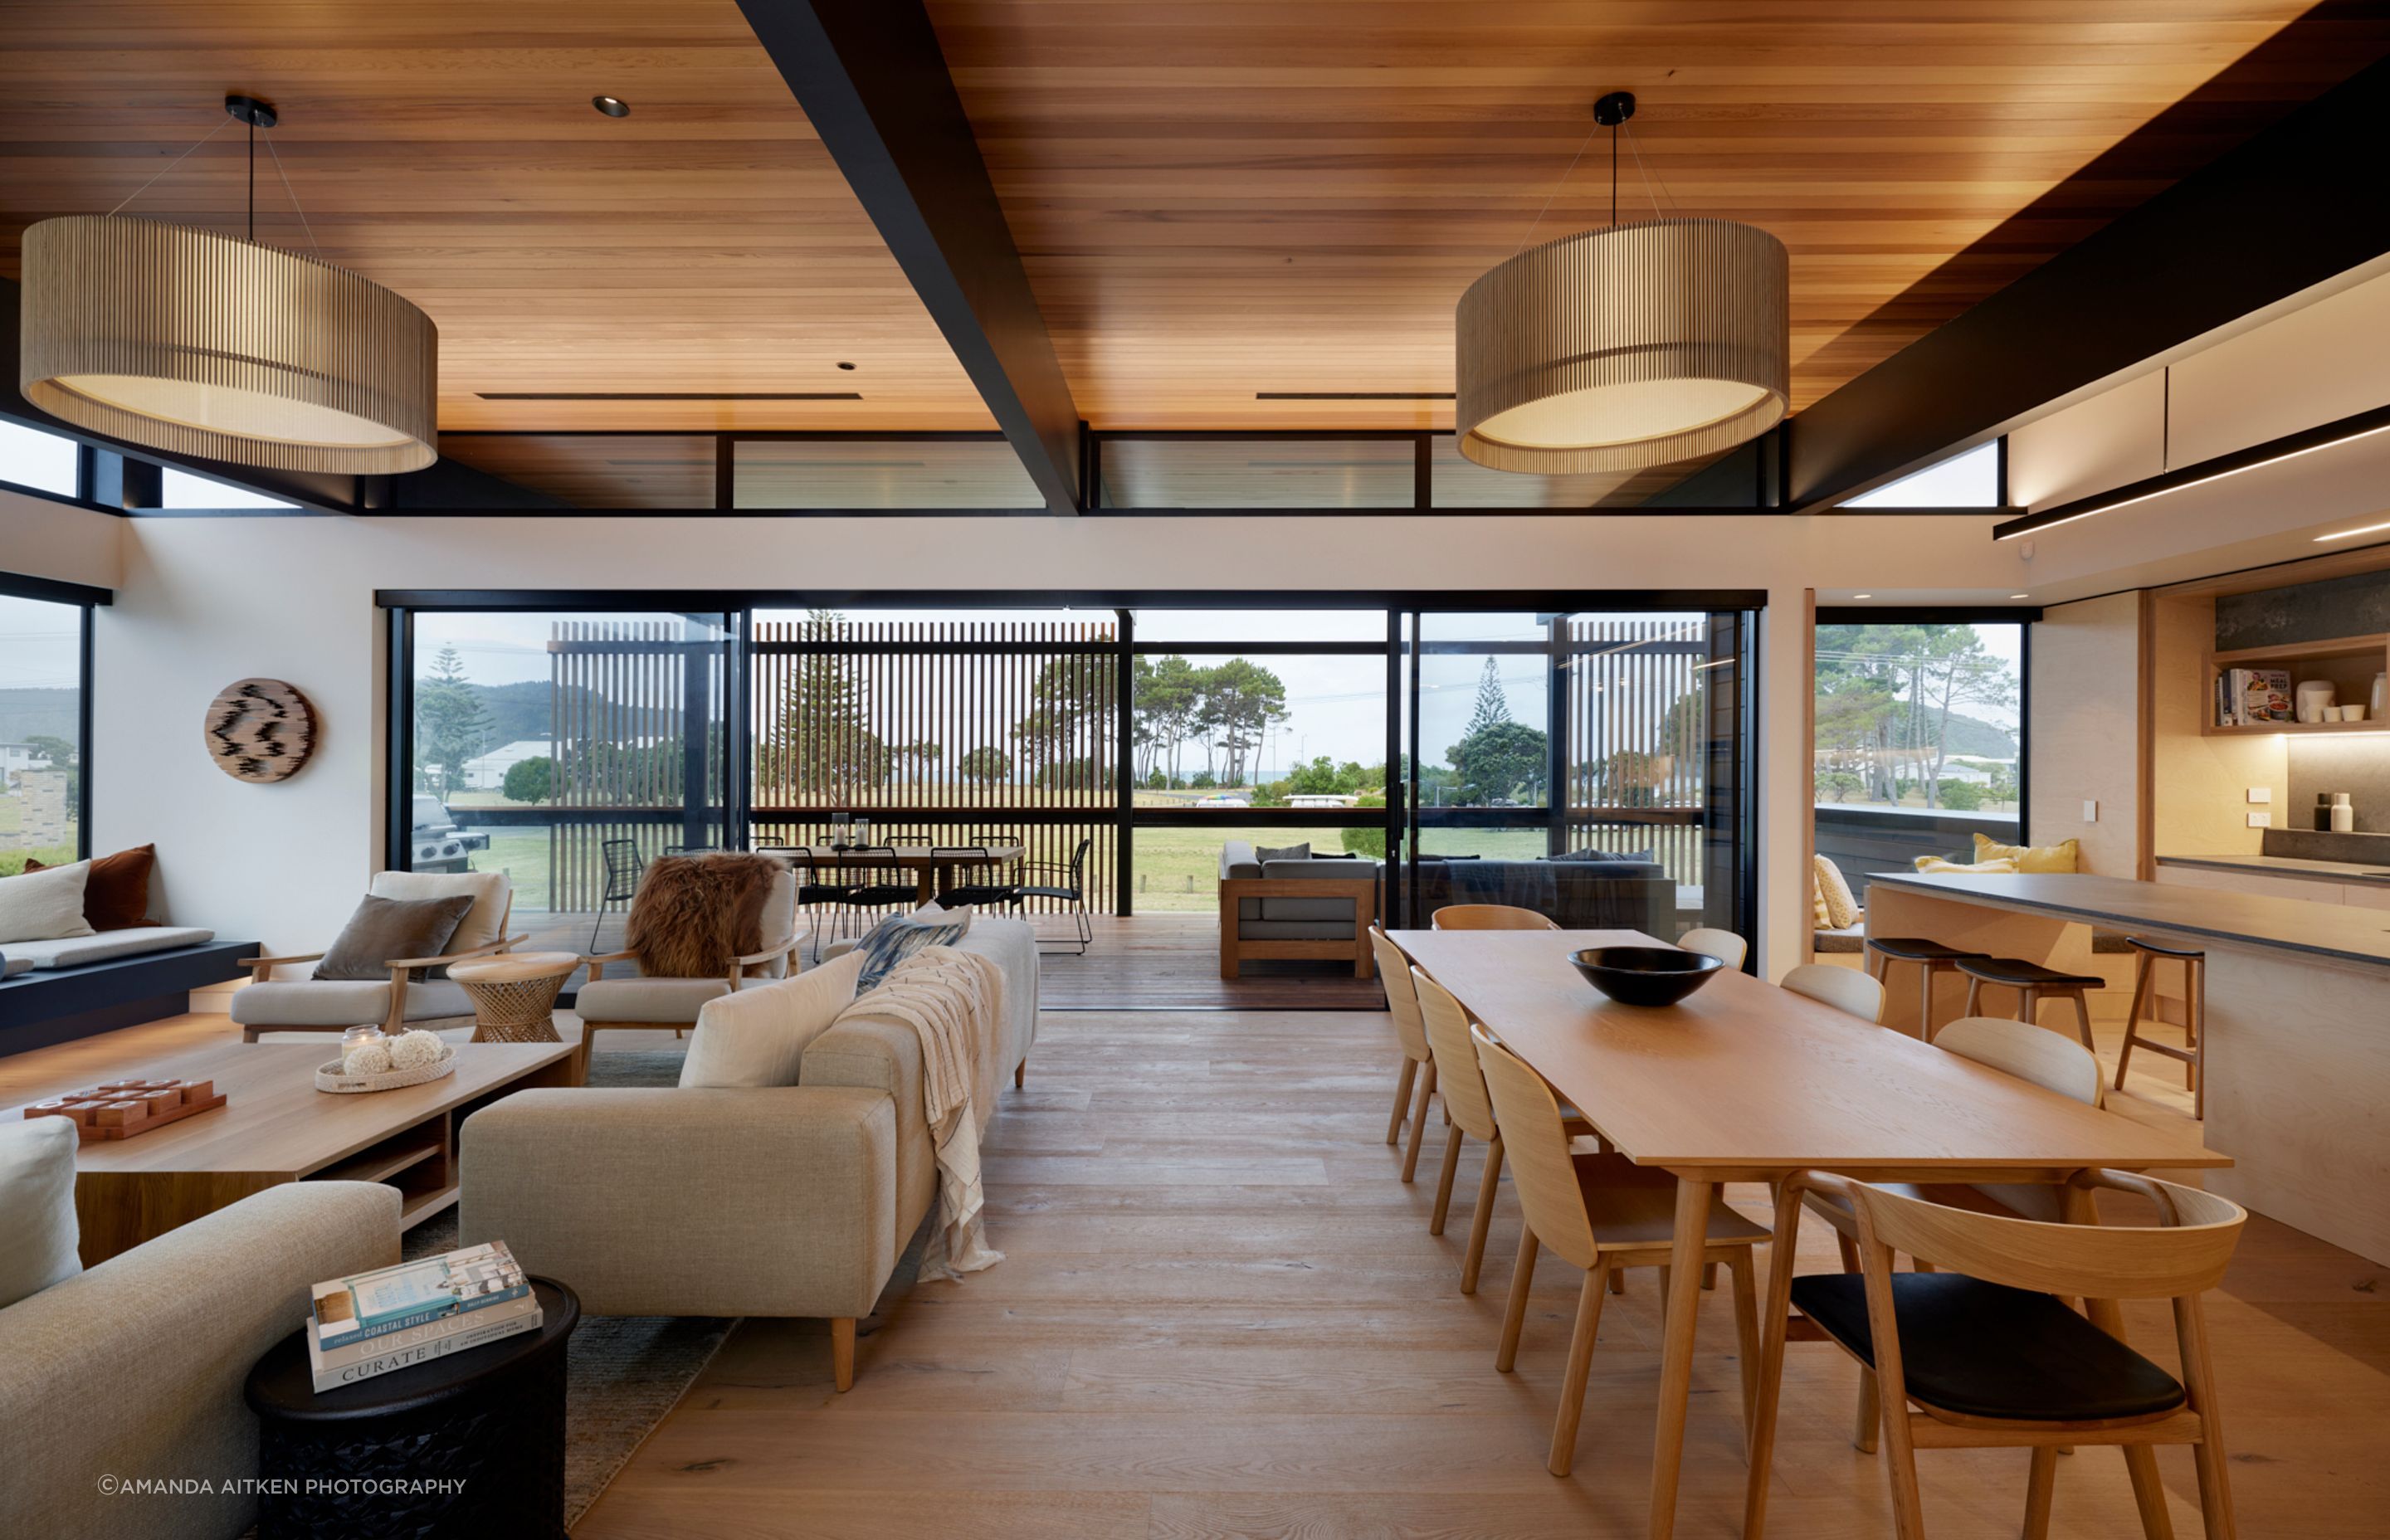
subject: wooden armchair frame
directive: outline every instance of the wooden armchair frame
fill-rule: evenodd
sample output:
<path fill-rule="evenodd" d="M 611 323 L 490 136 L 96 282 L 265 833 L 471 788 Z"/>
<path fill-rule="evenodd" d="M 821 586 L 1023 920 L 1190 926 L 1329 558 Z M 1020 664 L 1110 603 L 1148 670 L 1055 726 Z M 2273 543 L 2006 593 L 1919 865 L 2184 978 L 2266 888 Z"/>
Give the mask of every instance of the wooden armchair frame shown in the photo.
<path fill-rule="evenodd" d="M 812 926 L 795 929 L 785 940 L 754 953 L 731 958 L 726 971 L 726 993 L 736 994 L 751 969 L 792 954 L 814 933 Z M 585 1083 L 597 1032 L 603 1030 L 674 1030 L 676 1037 L 690 1030 L 694 1023 L 679 1025 L 651 1021 L 611 1021 L 582 1016 L 582 1035 L 577 1058 L 580 1077 Z M 578 963 L 588 969 L 585 983 L 599 982 L 609 963 L 636 962 L 636 952 L 625 950 L 609 954 L 581 956 Z"/>
<path fill-rule="evenodd" d="M 1369 932 L 1377 918 L 1378 879 L 1370 877 L 1343 879 L 1231 878 L 1219 880 L 1220 976 L 1227 980 L 1240 977 L 1241 961 L 1294 959 L 1351 961 L 1357 980 L 1377 976 Z M 1353 934 L 1352 938 L 1245 940 L 1238 936 L 1240 902 L 1272 898 L 1345 899 L 1353 904 Z"/>
<path fill-rule="evenodd" d="M 512 892 L 510 885 L 499 929 L 502 940 L 477 949 L 423 958 L 389 959 L 384 965 L 391 970 L 391 994 L 380 1030 L 388 1036 L 406 1031 L 405 1006 L 414 970 L 504 954 L 529 939 L 528 933 L 510 936 L 505 934 L 511 917 Z M 251 969 L 251 983 L 270 983 L 276 967 L 320 961 L 325 953 L 241 958 L 239 965 Z M 243 1028 L 243 1041 L 254 1043 L 260 1032 L 346 1032 L 353 1023 L 315 1025 L 273 1025 Z"/>

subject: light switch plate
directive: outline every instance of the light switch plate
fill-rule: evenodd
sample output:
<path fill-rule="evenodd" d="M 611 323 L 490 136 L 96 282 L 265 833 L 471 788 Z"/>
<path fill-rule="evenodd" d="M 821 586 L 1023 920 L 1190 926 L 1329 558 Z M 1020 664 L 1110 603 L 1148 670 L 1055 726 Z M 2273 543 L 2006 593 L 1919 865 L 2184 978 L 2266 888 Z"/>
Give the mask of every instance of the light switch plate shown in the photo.
<path fill-rule="evenodd" d="M 2099 802 L 2095 800 L 2087 799 L 2083 802 L 2083 821 L 2088 824 L 2097 822 L 2099 814 Z"/>
<path fill-rule="evenodd" d="M 2270 827 L 2270 813 L 2253 812 L 2246 815 L 2247 827 L 2254 828 L 2265 828 Z"/>
<path fill-rule="evenodd" d="M 2251 804 L 2268 804 L 2271 799 L 2269 787 L 2252 787 L 2247 789 L 2246 802 Z"/>

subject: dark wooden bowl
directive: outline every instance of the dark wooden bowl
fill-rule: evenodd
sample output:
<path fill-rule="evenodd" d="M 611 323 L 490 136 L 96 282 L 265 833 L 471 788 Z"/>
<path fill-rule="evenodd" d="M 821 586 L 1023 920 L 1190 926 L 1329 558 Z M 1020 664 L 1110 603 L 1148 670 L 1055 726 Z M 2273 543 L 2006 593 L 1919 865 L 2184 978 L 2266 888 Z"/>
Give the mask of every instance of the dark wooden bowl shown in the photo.
<path fill-rule="evenodd" d="M 1669 946 L 1606 946 L 1581 950 L 1571 954 L 1571 963 L 1598 990 L 1618 1003 L 1647 1007 L 1666 1007 L 1685 999 L 1724 968 L 1718 958 Z"/>

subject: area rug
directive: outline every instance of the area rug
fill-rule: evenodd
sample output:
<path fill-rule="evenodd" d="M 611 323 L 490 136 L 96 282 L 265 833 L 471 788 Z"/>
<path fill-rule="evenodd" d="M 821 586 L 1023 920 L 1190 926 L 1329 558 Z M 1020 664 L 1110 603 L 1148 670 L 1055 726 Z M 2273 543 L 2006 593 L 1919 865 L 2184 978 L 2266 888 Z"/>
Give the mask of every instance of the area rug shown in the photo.
<path fill-rule="evenodd" d="M 668 1414 L 722 1346 L 735 1322 L 727 1319 L 671 1317 L 601 1317 L 584 1315 L 569 1343 L 565 1490 L 567 1525 L 576 1524 L 649 1433 Z M 677 1082 L 684 1052 L 674 1050 L 596 1053 L 587 1084 L 605 1087 L 673 1085 Z M 406 1234 L 402 1252 L 410 1259 L 455 1249 L 457 1239 L 454 1209 L 426 1221 Z"/>

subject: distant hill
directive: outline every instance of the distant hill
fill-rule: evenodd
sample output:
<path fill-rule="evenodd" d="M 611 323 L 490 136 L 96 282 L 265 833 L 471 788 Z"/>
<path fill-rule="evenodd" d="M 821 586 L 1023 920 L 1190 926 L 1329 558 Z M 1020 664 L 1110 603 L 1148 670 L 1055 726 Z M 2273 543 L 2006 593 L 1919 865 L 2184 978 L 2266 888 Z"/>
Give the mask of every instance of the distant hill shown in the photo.
<path fill-rule="evenodd" d="M 513 742 L 551 737 L 551 712 L 562 712 L 568 729 L 594 712 L 604 737 L 636 738 L 660 737 L 676 733 L 680 725 L 676 711 L 653 705 L 638 710 L 626 709 L 601 693 L 577 687 L 559 692 L 549 682 L 533 680 L 497 686 L 470 685 L 488 715 L 491 725 L 484 750 L 498 748 Z"/>
<path fill-rule="evenodd" d="M 1997 724 L 1954 713 L 1948 723 L 1947 752 L 1952 755 L 1968 755 L 2004 760 L 2018 758 L 2019 747 L 2010 730 Z"/>
<path fill-rule="evenodd" d="M 33 736 L 52 736 L 73 740 L 79 730 L 79 691 L 70 688 L 21 687 L 0 689 L 0 742 L 20 742 Z"/>

